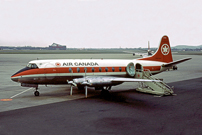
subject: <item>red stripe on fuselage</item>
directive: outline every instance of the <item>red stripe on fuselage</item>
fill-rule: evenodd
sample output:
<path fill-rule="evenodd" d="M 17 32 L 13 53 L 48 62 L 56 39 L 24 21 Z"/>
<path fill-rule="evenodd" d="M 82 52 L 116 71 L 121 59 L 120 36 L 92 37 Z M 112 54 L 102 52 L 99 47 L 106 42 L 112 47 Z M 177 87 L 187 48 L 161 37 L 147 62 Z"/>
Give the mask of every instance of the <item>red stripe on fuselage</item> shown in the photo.
<path fill-rule="evenodd" d="M 54 67 L 56 68 L 47 68 L 33 69 L 27 70 L 19 73 L 11 77 L 14 77 L 27 75 L 44 74 L 53 74 L 57 73 L 58 74 L 63 73 L 85 73 L 85 69 L 86 68 L 87 68 L 87 72 L 86 73 L 101 73 L 108 72 L 126 72 L 126 67 L 58 67 Z M 144 70 L 156 71 L 160 71 L 161 67 L 162 66 L 147 66 L 142 68 L 144 68 Z M 81 69 L 80 70 L 79 72 L 77 70 L 77 68 Z M 70 68 L 72 69 L 72 72 L 69 71 Z M 103 69 L 100 72 L 99 68 Z M 94 72 L 92 70 L 92 68 L 94 68 Z M 106 71 L 106 68 L 108 68 L 108 71 Z M 113 70 L 113 68 L 114 68 L 114 71 Z M 120 70 L 120 68 L 121 68 L 121 71 Z"/>

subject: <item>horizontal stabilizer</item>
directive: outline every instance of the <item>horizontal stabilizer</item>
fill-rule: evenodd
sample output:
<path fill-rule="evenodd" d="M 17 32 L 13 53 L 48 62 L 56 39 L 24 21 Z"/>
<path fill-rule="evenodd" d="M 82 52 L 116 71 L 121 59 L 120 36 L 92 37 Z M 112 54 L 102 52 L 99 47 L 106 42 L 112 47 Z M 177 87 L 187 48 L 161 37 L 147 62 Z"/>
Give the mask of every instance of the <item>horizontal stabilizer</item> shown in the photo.
<path fill-rule="evenodd" d="M 182 59 L 168 63 L 169 64 L 163 64 L 162 67 L 172 67 L 172 66 L 186 61 L 191 59 L 193 58 L 185 58 L 183 59 Z"/>

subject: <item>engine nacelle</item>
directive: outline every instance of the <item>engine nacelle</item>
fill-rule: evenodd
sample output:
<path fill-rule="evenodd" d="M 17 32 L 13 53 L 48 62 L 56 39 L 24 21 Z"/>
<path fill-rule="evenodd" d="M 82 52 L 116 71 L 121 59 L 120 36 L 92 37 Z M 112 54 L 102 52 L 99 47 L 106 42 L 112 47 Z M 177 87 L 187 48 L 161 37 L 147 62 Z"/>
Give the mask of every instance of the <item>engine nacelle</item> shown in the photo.
<path fill-rule="evenodd" d="M 96 78 L 98 79 L 91 79 L 87 80 L 87 81 L 89 85 L 89 86 L 93 87 L 98 86 L 110 86 L 114 84 L 114 83 L 111 82 L 111 81 L 100 78 Z"/>
<path fill-rule="evenodd" d="M 76 84 L 82 84 L 85 80 L 86 82 L 86 78 L 79 78 L 77 79 L 73 79 L 73 82 Z"/>

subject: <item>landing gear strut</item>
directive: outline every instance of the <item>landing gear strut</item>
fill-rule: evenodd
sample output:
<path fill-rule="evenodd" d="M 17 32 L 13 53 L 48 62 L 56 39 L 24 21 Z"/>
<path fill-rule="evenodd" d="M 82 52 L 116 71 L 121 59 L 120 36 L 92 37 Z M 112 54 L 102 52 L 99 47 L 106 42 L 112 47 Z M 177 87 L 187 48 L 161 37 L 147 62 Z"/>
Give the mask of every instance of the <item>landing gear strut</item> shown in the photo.
<path fill-rule="evenodd" d="M 35 96 L 39 96 L 40 93 L 39 92 L 38 90 L 37 92 L 38 88 L 39 87 L 36 87 L 36 91 L 34 93 Z"/>
<path fill-rule="evenodd" d="M 103 90 L 108 90 L 106 91 L 111 90 L 111 86 L 106 86 L 101 89 Z"/>

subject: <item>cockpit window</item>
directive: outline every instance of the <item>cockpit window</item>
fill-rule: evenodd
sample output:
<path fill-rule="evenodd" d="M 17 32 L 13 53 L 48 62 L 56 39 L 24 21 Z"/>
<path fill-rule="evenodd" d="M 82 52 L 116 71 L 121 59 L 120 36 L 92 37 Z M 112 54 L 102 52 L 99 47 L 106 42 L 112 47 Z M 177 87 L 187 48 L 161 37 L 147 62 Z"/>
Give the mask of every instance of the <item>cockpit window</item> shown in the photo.
<path fill-rule="evenodd" d="M 26 66 L 33 69 L 35 69 L 39 67 L 37 65 L 33 63 L 30 63 Z"/>

